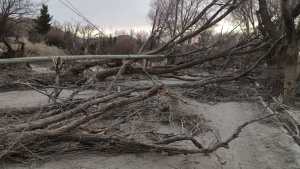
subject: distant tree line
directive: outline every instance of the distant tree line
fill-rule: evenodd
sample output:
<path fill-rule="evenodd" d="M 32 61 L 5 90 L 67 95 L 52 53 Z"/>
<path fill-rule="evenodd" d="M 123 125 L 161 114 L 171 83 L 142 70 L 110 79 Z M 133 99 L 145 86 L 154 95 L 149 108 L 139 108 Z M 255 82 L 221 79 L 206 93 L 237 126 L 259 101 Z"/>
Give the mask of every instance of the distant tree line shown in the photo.
<path fill-rule="evenodd" d="M 136 53 L 139 46 L 141 46 L 146 39 L 147 34 L 132 33 L 129 35 L 111 36 L 113 35 L 103 35 L 99 36 L 94 32 L 98 32 L 91 26 L 79 23 L 71 24 L 72 23 L 59 24 L 53 21 L 53 18 L 49 12 L 48 6 L 46 4 L 42 4 L 38 14 L 36 18 L 31 18 L 30 16 L 35 13 L 34 4 L 29 0 L 0 0 L 0 43 L 4 44 L 6 48 L 5 53 L 0 56 L 3 57 L 20 57 L 24 56 L 25 43 L 20 40 L 19 37 L 24 37 L 34 43 L 45 43 L 51 46 L 56 46 L 62 49 L 67 53 L 76 55 L 77 54 L 129 54 Z M 21 46 L 16 49 L 11 45 L 17 43 Z M 15 41 L 11 41 L 14 36 Z"/>
<path fill-rule="evenodd" d="M 94 33 L 98 32 L 89 25 L 84 25 L 79 23 L 75 24 L 69 23 L 61 24 L 57 24 L 52 25 L 51 29 L 46 35 L 44 39 L 47 44 L 50 45 L 56 46 L 63 49 L 72 54 L 132 54 L 137 53 L 138 48 L 142 45 L 147 38 L 147 33 L 135 33 L 131 35 L 127 34 L 115 36 L 111 35 L 102 35 L 100 36 Z"/>

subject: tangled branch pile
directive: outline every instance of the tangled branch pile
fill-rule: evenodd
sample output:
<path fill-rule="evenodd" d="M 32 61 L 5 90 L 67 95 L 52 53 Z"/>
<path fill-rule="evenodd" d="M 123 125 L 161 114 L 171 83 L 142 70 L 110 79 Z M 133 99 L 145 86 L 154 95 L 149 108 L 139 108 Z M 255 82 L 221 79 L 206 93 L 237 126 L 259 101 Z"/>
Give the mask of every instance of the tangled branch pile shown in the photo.
<path fill-rule="evenodd" d="M 97 95 L 86 99 L 77 99 L 66 101 L 62 104 L 31 112 L 1 112 L 2 116 L 0 130 L 0 156 L 1 159 L 36 158 L 41 158 L 45 155 L 68 152 L 76 150 L 81 150 L 102 151 L 124 153 L 164 152 L 170 155 L 178 154 L 211 153 L 220 148 L 228 148 L 230 142 L 238 137 L 244 127 L 254 122 L 262 120 L 274 115 L 270 115 L 242 124 L 229 138 L 224 141 L 217 139 L 213 142 L 213 146 L 207 146 L 202 144 L 197 138 L 203 134 L 211 131 L 201 116 L 178 111 L 178 107 L 174 108 L 169 107 L 167 112 L 156 108 L 163 103 L 169 103 L 174 102 L 170 106 L 178 105 L 181 101 L 170 96 L 166 96 L 165 87 L 157 85 L 149 89 L 143 88 L 132 89 L 117 93 Z M 166 146 L 166 145 L 187 140 L 191 142 L 194 148 L 182 146 Z M 181 128 L 179 131 L 175 131 L 165 133 L 158 130 L 162 127 L 168 128 L 171 125 L 168 129 Z"/>
<path fill-rule="evenodd" d="M 205 125 L 205 120 L 200 116 L 187 113 L 174 106 L 182 105 L 185 101 L 180 97 L 170 94 L 169 86 L 184 89 L 190 89 L 201 95 L 204 93 L 203 87 L 228 82 L 235 82 L 245 78 L 251 82 L 256 81 L 264 68 L 265 60 L 270 59 L 278 54 L 279 48 L 283 50 L 287 36 L 272 38 L 263 37 L 257 32 L 249 33 L 245 36 L 240 34 L 235 36 L 230 33 L 226 34 L 215 35 L 212 39 L 204 39 L 206 32 L 245 2 L 241 0 L 213 0 L 207 1 L 203 0 L 179 1 L 165 1 L 157 0 L 151 14 L 153 25 L 150 37 L 140 49 L 138 53 L 149 54 L 164 54 L 169 64 L 161 66 L 149 66 L 149 62 L 156 62 L 150 59 L 143 65 L 137 60 L 123 61 L 121 66 L 117 64 L 111 64 L 112 60 L 106 61 L 92 62 L 81 64 L 77 67 L 72 65 L 69 70 L 62 72 L 62 60 L 56 60 L 55 67 L 56 74 L 52 80 L 54 85 L 49 85 L 48 81 L 43 84 L 34 85 L 26 83 L 19 83 L 47 96 L 54 104 L 15 112 L 0 112 L 3 114 L 0 125 L 0 159 L 16 159 L 16 157 L 37 157 L 58 152 L 77 150 L 94 150 L 137 153 L 144 152 L 165 152 L 169 154 L 189 154 L 198 153 L 209 154 L 221 148 L 228 148 L 230 142 L 237 138 L 244 128 L 253 123 L 274 116 L 273 114 L 241 124 L 227 139 L 221 139 L 217 136 L 207 145 L 203 144 L 201 140 L 202 135 L 211 131 L 215 134 L 211 128 Z M 69 84 L 62 84 L 66 77 L 72 77 L 83 72 L 87 69 L 98 65 L 102 66 L 102 71 L 96 73 L 95 78 L 97 82 L 86 80 L 80 83 L 72 84 L 77 89 L 67 98 L 60 98 L 61 91 L 70 88 Z M 126 78 L 135 74 L 145 75 L 153 85 L 146 85 L 139 87 L 132 85 L 113 91 L 123 74 Z M 88 88 L 98 89 L 99 94 L 86 98 L 77 97 L 78 93 Z M 184 82 L 171 85 L 162 83 L 158 78 L 175 78 Z M 173 144 L 184 141 L 190 141 L 190 146 L 178 146 Z M 187 43 L 197 38 L 204 38 L 203 42 L 196 44 Z M 165 133 L 152 126 L 159 126 L 172 131 Z M 55 90 L 50 94 L 44 91 L 50 88 Z M 100 90 L 97 86 L 101 82 L 105 84 Z M 111 85 L 106 85 L 107 80 L 112 80 Z M 260 25 L 263 29 L 266 25 Z M 43 82 L 39 79 L 35 82 Z M 149 125 L 153 122 L 157 125 Z M 167 127 L 173 125 L 172 129 Z"/>
<path fill-rule="evenodd" d="M 157 84 L 153 86 L 134 88 L 131 87 L 127 90 L 115 92 L 103 92 L 88 98 L 82 98 L 76 97 L 80 90 L 76 90 L 70 97 L 59 101 L 59 94 L 51 97 L 47 95 L 54 103 L 43 108 L 37 108 L 25 111 L 11 112 L 1 112 L 5 115 L 0 127 L 0 159 L 23 157 L 21 158 L 36 157 L 52 153 L 70 151 L 79 149 L 109 151 L 142 153 L 140 152 L 165 152 L 169 154 L 178 154 L 201 153 L 207 154 L 215 151 L 220 148 L 228 148 L 228 144 L 233 140 L 237 138 L 243 128 L 252 123 L 273 116 L 273 114 L 241 125 L 229 138 L 224 141 L 215 138 L 213 146 L 204 145 L 198 140 L 201 133 L 205 133 L 212 130 L 205 123 L 201 117 L 190 114 L 186 112 L 176 113 L 175 109 L 170 110 L 172 106 L 179 105 L 178 102 L 184 102 L 177 96 L 171 96 L 166 86 Z M 150 68 L 154 71 L 130 68 L 130 69 L 144 71 L 150 74 L 154 74 L 161 71 L 166 73 L 170 71 L 183 69 L 195 65 L 199 65 L 215 61 L 227 55 L 230 50 L 231 55 L 237 54 L 250 53 L 266 46 L 249 43 L 244 45 L 238 45 L 230 49 L 202 59 L 197 59 L 188 63 L 169 68 Z M 182 88 L 201 87 L 210 84 L 237 80 L 242 77 L 249 75 L 269 53 L 273 50 L 274 46 L 272 46 L 267 53 L 259 57 L 249 66 L 242 71 L 196 80 L 178 85 L 176 86 Z M 140 126 L 136 124 L 132 124 L 133 121 L 146 124 L 147 120 L 158 125 L 166 124 L 181 128 L 180 132 L 161 133 L 151 125 L 147 126 Z M 165 146 L 169 144 L 187 140 L 191 142 L 194 148 L 173 146 Z M 42 91 L 32 86 L 30 87 L 41 93 Z M 136 131 L 132 132 L 132 128 L 140 128 Z M 131 120 L 138 118 L 138 120 Z"/>

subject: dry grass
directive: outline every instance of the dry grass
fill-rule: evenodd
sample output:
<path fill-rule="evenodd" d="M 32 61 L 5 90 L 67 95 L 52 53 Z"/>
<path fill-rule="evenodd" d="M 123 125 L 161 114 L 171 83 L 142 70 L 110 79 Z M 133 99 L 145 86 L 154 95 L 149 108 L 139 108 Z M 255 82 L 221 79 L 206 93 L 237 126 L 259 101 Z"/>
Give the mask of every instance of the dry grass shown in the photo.
<path fill-rule="evenodd" d="M 26 40 L 25 42 L 26 46 L 26 55 L 29 56 L 45 56 L 62 55 L 66 55 L 64 51 L 64 50 L 54 46 L 49 46 L 44 43 L 32 43 Z"/>
<path fill-rule="evenodd" d="M 25 44 L 25 56 L 53 56 L 62 55 L 66 55 L 65 51 L 64 50 L 54 46 L 48 46 L 47 44 L 43 43 L 33 43 L 29 41 L 26 39 L 22 39 L 22 42 L 26 43 Z M 4 50 L 5 48 L 4 44 L 0 43 L 0 49 Z M 14 44 L 11 46 L 15 49 L 18 49 L 19 45 L 15 44 Z"/>

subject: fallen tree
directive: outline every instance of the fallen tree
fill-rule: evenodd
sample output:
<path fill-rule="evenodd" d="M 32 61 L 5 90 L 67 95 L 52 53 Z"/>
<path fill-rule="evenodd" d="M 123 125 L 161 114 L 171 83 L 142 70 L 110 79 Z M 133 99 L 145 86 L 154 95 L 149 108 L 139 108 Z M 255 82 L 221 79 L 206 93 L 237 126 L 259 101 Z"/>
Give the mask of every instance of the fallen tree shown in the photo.
<path fill-rule="evenodd" d="M 95 146 L 101 149 L 114 150 L 118 150 L 124 152 L 138 153 L 147 152 L 166 152 L 171 155 L 180 154 L 193 154 L 198 153 L 209 154 L 214 152 L 221 148 L 228 148 L 230 142 L 237 138 L 244 128 L 251 124 L 274 116 L 274 114 L 270 115 L 244 123 L 236 129 L 232 135 L 223 142 L 218 142 L 211 147 L 205 147 L 192 136 L 176 136 L 157 142 L 151 144 L 127 139 L 127 138 L 107 136 L 95 134 L 85 134 L 80 131 L 80 127 L 88 125 L 96 120 L 112 117 L 113 110 L 118 108 L 142 101 L 156 95 L 165 95 L 165 87 L 160 84 L 149 89 L 149 87 L 131 89 L 116 93 L 108 94 L 101 94 L 85 99 L 68 102 L 64 102 L 73 105 L 71 106 L 61 107 L 57 109 L 52 109 L 37 116 L 30 122 L 26 122 L 5 126 L 0 129 L 0 133 L 1 137 L 0 142 L 1 148 L 0 159 L 8 158 L 25 154 L 36 153 L 51 151 L 50 145 L 56 142 L 62 143 L 73 142 L 83 145 L 88 149 L 96 150 Z M 202 86 L 219 82 L 236 80 L 241 77 L 245 76 L 258 66 L 261 61 L 267 57 L 275 48 L 277 44 L 274 44 L 267 53 L 258 58 L 251 66 L 243 72 L 237 75 L 214 78 L 205 81 L 195 82 L 187 87 L 198 86 Z M 162 145 L 185 140 L 190 140 L 197 149 L 189 149 L 165 146 Z M 224 55 L 217 55 L 211 58 L 221 57 Z M 136 92 L 140 93 L 135 96 L 131 96 Z M 212 59 L 208 57 L 206 60 Z M 46 149 L 42 148 L 46 146 Z M 148 88 L 149 90 L 145 92 Z"/>
<path fill-rule="evenodd" d="M 32 121 L 0 128 L 0 133 L 1 137 L 0 142 L 0 159 L 9 159 L 17 157 L 34 157 L 38 154 L 45 154 L 58 151 L 59 147 L 55 148 L 54 149 L 53 144 L 71 143 L 77 143 L 77 146 L 84 146 L 86 150 L 100 151 L 104 150 L 112 152 L 134 153 L 155 152 L 164 152 L 170 155 L 183 154 L 197 154 L 195 153 L 209 154 L 214 152 L 221 148 L 229 148 L 229 144 L 234 140 L 237 139 L 244 128 L 253 123 L 274 117 L 276 115 L 272 114 L 243 123 L 225 140 L 217 143 L 210 147 L 205 147 L 196 139 L 192 136 L 174 136 L 158 142 L 146 143 L 134 140 L 116 136 L 106 136 L 102 134 L 86 134 L 80 130 L 80 126 L 84 126 L 95 122 L 96 119 L 104 119 L 111 116 L 113 112 L 112 110 L 117 108 L 144 100 L 156 95 L 160 95 L 161 90 L 165 90 L 163 86 L 155 86 L 137 96 L 129 96 L 135 91 L 140 91 L 138 90 L 130 90 L 117 94 L 113 94 L 101 97 L 96 97 L 72 109 L 56 114 L 48 115 Z M 164 146 L 176 142 L 184 141 L 189 139 L 195 147 L 195 149 L 188 149 L 169 146 Z M 88 107 L 90 106 L 97 106 L 97 108 L 92 108 L 93 112 Z M 68 148 L 63 151 L 72 151 L 72 148 L 68 149 Z M 111 101 L 111 99 L 116 99 L 115 101 Z"/>
<path fill-rule="evenodd" d="M 200 6 L 194 0 L 190 11 L 183 5 L 178 4 L 176 11 L 172 8 L 173 4 L 159 4 L 154 10 L 152 34 L 138 52 L 146 54 L 164 54 L 162 55 L 143 55 L 138 57 L 128 56 L 117 56 L 124 61 L 121 67 L 108 68 L 96 74 L 96 78 L 106 84 L 99 90 L 94 83 L 76 84 L 63 86 L 61 81 L 71 74 L 79 74 L 92 67 L 110 62 L 111 57 L 105 56 L 108 60 L 86 63 L 73 66 L 63 74 L 57 69 L 53 85 L 45 84 L 18 83 L 49 97 L 52 103 L 41 108 L 32 108 L 25 110 L 17 110 L 17 113 L 27 117 L 10 123 L 0 126 L 0 159 L 12 159 L 16 157 L 35 157 L 39 154 L 45 154 L 60 151 L 69 151 L 73 149 L 102 150 L 134 153 L 153 152 L 166 152 L 171 155 L 180 154 L 190 154 L 201 153 L 206 155 L 214 152 L 221 148 L 229 148 L 229 143 L 238 138 L 243 129 L 253 123 L 277 116 L 273 114 L 242 123 L 224 142 L 219 140 L 211 146 L 207 147 L 197 138 L 195 133 L 188 135 L 164 135 L 155 131 L 140 130 L 148 140 L 141 141 L 139 137 L 128 138 L 126 134 L 130 136 L 135 134 L 123 132 L 119 124 L 130 125 L 128 118 L 142 118 L 143 113 L 159 116 L 153 119 L 158 121 L 160 125 L 166 122 L 170 125 L 177 122 L 170 112 L 166 114 L 172 106 L 178 105 L 182 98 L 170 94 L 168 87 L 151 75 L 163 75 L 167 77 L 173 77 L 191 82 L 173 85 L 182 88 L 201 88 L 209 85 L 238 80 L 251 74 L 255 69 L 260 67 L 265 59 L 274 53 L 283 38 L 273 41 L 265 41 L 255 36 L 251 38 L 238 35 L 239 42 L 234 45 L 227 45 L 232 39 L 218 42 L 214 41 L 210 47 L 196 47 L 186 51 L 180 51 L 181 48 L 192 48 L 186 42 L 195 38 L 211 28 L 237 8 L 244 1 L 232 0 L 225 1 L 217 0 L 211 0 Z M 120 87 L 116 93 L 111 90 L 115 82 L 123 75 L 131 75 L 134 74 L 143 74 L 153 85 L 146 85 L 140 88 L 130 86 L 122 91 Z M 203 67 L 215 63 L 214 71 L 205 78 L 189 79 L 176 76 L 176 72 L 197 67 Z M 140 59 L 159 58 L 164 55 L 171 64 L 158 67 L 142 65 L 137 61 Z M 177 116 L 189 116 L 177 121 L 188 121 L 188 127 L 195 128 L 202 125 L 200 117 L 187 114 Z M 80 92 L 89 88 L 98 89 L 99 94 L 86 98 L 75 98 Z M 189 141 L 193 144 L 194 149 L 172 146 L 171 143 Z M 68 98 L 60 98 L 61 91 L 72 88 L 74 90 Z M 234 63 L 246 58 L 250 60 L 239 67 Z M 175 15 L 181 12 L 186 12 L 187 18 L 179 18 Z M 26 59 L 48 60 L 53 58 L 47 57 L 45 58 L 28 58 Z M 112 83 L 104 80 L 111 76 L 115 76 Z M 171 100 L 175 98 L 176 102 L 164 101 L 166 97 Z M 49 89 L 60 92 L 47 93 Z M 146 110 L 142 113 L 138 112 L 139 108 Z M 73 144 L 71 148 L 64 144 Z M 153 113 L 158 108 L 162 111 Z M 166 102 L 167 105 L 160 106 Z M 2 114 L 10 114 L 6 112 Z"/>
<path fill-rule="evenodd" d="M 173 73 L 180 70 L 185 69 L 191 68 L 194 66 L 199 65 L 219 59 L 227 57 L 228 55 L 235 56 L 241 56 L 257 52 L 260 50 L 265 50 L 265 47 L 269 44 L 265 43 L 259 45 L 260 43 L 261 42 L 254 44 L 249 43 L 249 44 L 242 45 L 238 44 L 235 46 L 220 52 L 218 52 L 212 56 L 208 56 L 200 57 L 197 59 L 177 65 L 173 66 L 160 67 L 156 68 L 156 67 L 151 68 L 133 67 L 128 66 L 126 71 L 124 71 L 124 74 L 142 74 L 146 72 L 150 74 L 157 75 L 162 74 Z M 116 68 L 109 69 L 98 73 L 96 75 L 99 80 L 103 80 L 108 77 L 112 76 L 119 72 L 120 68 L 118 67 Z M 243 50 L 248 47 L 250 46 L 257 46 L 255 47 L 247 50 Z"/>
<path fill-rule="evenodd" d="M 160 90 L 162 86 L 156 86 L 151 89 L 145 93 L 135 97 L 123 98 L 119 97 L 125 96 L 130 94 L 136 90 L 131 90 L 121 93 L 109 95 L 105 97 L 95 98 L 78 105 L 74 108 L 51 116 L 35 120 L 31 122 L 13 125 L 2 128 L 0 130 L 1 140 L 0 138 L 1 151 L 0 160 L 4 157 L 13 153 L 19 149 L 21 145 L 30 145 L 38 140 L 46 138 L 52 136 L 58 136 L 71 131 L 75 130 L 80 126 L 88 122 L 101 116 L 108 116 L 108 110 L 141 101 L 156 94 Z M 100 106 L 98 109 L 82 117 L 78 116 L 74 118 L 75 115 L 79 113 L 86 112 L 90 106 Z M 119 100 L 107 103 L 109 100 L 119 98 L 120 98 Z M 103 105 L 99 105 L 100 103 L 104 103 Z M 51 114 L 53 113 L 47 112 Z"/>

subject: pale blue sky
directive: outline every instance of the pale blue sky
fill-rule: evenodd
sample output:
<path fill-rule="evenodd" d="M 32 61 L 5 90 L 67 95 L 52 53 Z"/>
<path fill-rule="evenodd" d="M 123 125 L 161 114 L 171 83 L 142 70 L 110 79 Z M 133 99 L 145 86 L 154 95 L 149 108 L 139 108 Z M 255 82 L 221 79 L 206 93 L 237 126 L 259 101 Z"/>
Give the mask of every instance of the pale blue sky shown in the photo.
<path fill-rule="evenodd" d="M 81 11 L 84 15 L 101 28 L 107 31 L 111 31 L 123 29 L 129 30 L 130 29 L 145 29 L 149 28 L 150 22 L 148 18 L 148 14 L 151 0 L 70 0 L 76 8 Z M 60 22 L 76 22 L 80 21 L 83 22 L 81 18 L 75 15 L 72 11 L 67 8 L 58 0 L 35 0 L 41 2 L 47 2 L 51 15 L 53 15 L 54 19 Z"/>

